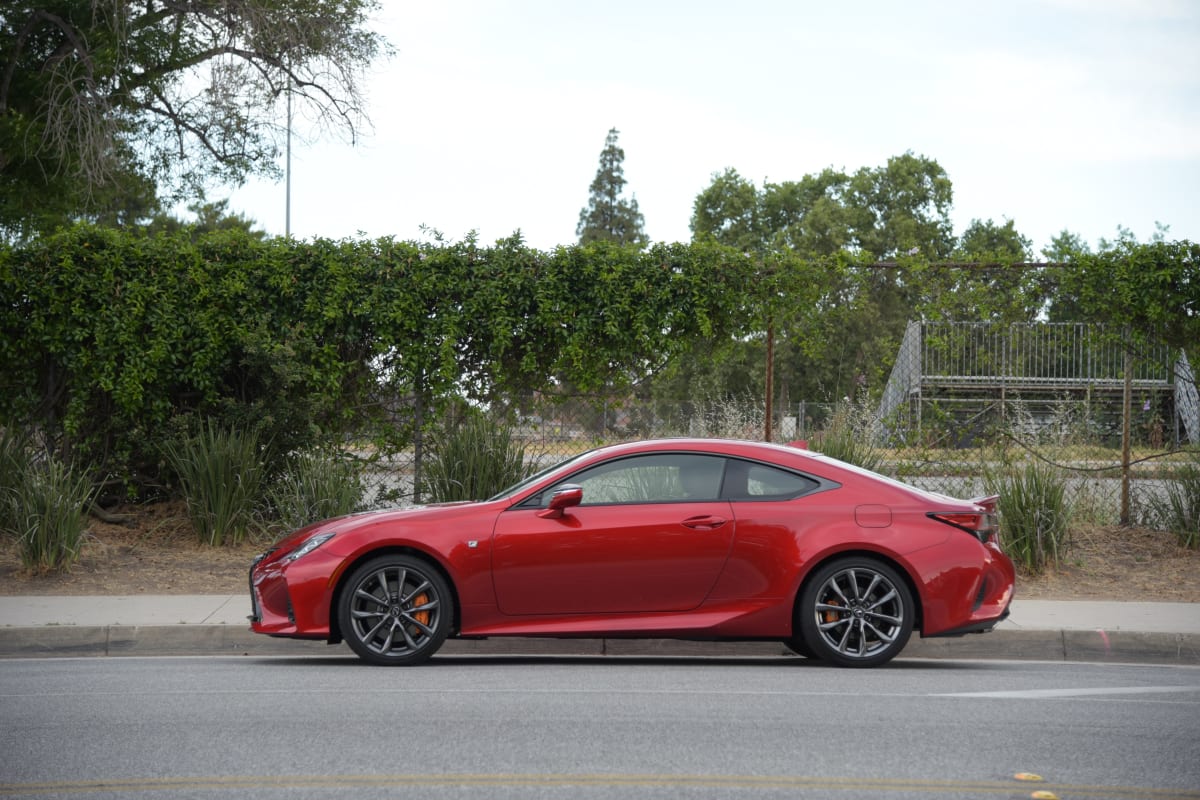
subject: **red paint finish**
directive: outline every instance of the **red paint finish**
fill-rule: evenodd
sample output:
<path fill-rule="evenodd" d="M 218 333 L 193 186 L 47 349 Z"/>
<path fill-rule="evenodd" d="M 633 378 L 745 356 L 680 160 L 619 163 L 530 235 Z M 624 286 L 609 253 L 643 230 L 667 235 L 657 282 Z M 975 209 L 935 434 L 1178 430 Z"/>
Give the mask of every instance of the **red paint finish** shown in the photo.
<path fill-rule="evenodd" d="M 933 495 L 813 452 L 785 446 L 735 441 L 679 439 L 632 443 L 592 451 L 491 501 L 366 513 L 317 523 L 288 536 L 260 558 L 251 569 L 252 631 L 277 636 L 339 640 L 338 609 L 345 602 L 344 581 L 361 564 L 383 554 L 415 555 L 444 577 L 452 592 L 452 636 L 609 636 L 792 640 L 799 635 L 797 605 L 814 570 L 835 560 L 871 559 L 902 579 L 912 596 L 915 632 L 929 637 L 986 629 L 1006 615 L 1015 583 L 1012 563 L 1000 550 L 993 528 L 995 507 Z M 566 500 L 562 509 L 547 509 L 552 491 L 567 484 Z M 315 535 L 334 534 L 298 558 L 295 552 Z"/>

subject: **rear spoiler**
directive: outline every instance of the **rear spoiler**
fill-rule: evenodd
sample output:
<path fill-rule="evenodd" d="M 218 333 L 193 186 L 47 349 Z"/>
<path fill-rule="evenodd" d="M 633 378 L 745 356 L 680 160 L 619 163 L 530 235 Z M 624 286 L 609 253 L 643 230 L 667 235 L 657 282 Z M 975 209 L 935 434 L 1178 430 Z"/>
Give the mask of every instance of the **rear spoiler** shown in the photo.
<path fill-rule="evenodd" d="M 970 503 L 980 506 L 988 513 L 996 513 L 999 495 L 994 494 L 992 495 L 976 497 L 969 500 Z"/>

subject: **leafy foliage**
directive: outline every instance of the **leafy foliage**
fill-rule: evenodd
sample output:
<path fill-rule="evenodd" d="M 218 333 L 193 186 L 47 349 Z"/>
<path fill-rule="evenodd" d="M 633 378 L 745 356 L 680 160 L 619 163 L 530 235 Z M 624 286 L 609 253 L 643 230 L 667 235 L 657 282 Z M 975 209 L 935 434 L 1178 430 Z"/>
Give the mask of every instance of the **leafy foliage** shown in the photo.
<path fill-rule="evenodd" d="M 1189 349 L 1192 357 L 1200 356 L 1197 344 L 1200 340 L 1200 244 L 1183 241 L 1175 242 L 1157 241 L 1142 245 L 1129 238 L 1123 238 L 1113 248 L 1094 254 L 1082 254 L 1062 271 L 1061 283 L 1064 292 L 1073 298 L 1078 312 L 1087 321 L 1103 322 L 1113 331 L 1127 330 L 1140 341 L 1164 342 L 1172 347 Z"/>
<path fill-rule="evenodd" d="M 128 223 L 154 212 L 159 188 L 199 197 L 208 179 L 236 184 L 252 173 L 276 173 L 275 159 L 285 127 L 282 107 L 290 96 L 303 115 L 323 127 L 338 127 L 353 136 L 365 121 L 359 87 L 366 66 L 389 50 L 383 39 L 365 28 L 375 0 L 248 0 L 236 3 L 132 3 L 125 0 L 59 0 L 55 3 L 14 6 L 0 15 L 0 161 L 0 230 L 23 236 L 83 217 Z"/>
<path fill-rule="evenodd" d="M 648 249 L 602 243 L 538 253 L 514 237 L 488 249 L 471 240 L 453 244 L 393 241 L 261 240 L 243 229 L 202 233 L 186 230 L 149 237 L 83 225 L 23 245 L 0 247 L 0 295 L 13 300 L 0 306 L 0 358 L 11 367 L 0 374 L 0 424 L 35 431 L 42 450 L 86 462 L 100 475 L 113 475 L 141 492 L 163 484 L 160 449 L 177 435 L 174 420 L 191 415 L 215 420 L 222 428 L 258 429 L 283 453 L 305 451 L 348 434 L 371 437 L 382 451 L 407 446 L 446 403 L 463 396 L 504 403 L 533 390 L 569 386 L 584 392 L 632 385 L 699 337 L 725 336 L 738 326 L 747 283 L 744 260 L 714 245 L 657 245 Z"/>
<path fill-rule="evenodd" d="M 917 260 L 946 257 L 954 246 L 949 210 L 953 191 L 948 177 L 936 161 L 906 152 L 878 168 L 862 168 L 851 174 L 830 168 L 796 181 L 764 184 L 761 190 L 731 168 L 713 176 L 712 182 L 695 200 L 691 225 L 694 241 L 715 241 L 747 254 L 759 267 L 753 287 L 761 290 L 743 316 L 753 321 L 760 335 L 704 349 L 702 356 L 672 372 L 690 381 L 696 372 L 741 372 L 710 363 L 712 353 L 735 359 L 740 365 L 751 363 L 768 328 L 774 333 L 776 382 L 791 396 L 818 399 L 847 397 L 882 384 L 907 322 L 921 304 L 921 284 L 902 278 L 902 269 L 876 267 L 878 259 L 903 259 L 906 268 Z M 745 384 L 706 387 L 717 394 L 737 393 Z M 680 387 L 661 382 L 656 391 L 677 395 Z M 756 373 L 762 374 L 764 356 L 758 356 Z M 775 275 L 787 282 L 777 286 Z"/>

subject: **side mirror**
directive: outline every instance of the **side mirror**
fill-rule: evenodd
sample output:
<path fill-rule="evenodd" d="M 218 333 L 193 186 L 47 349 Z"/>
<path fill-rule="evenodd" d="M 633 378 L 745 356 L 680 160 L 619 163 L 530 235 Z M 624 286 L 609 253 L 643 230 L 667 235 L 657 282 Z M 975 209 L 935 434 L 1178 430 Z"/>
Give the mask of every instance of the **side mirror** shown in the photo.
<path fill-rule="evenodd" d="M 563 484 L 555 490 L 551 497 L 546 509 L 539 511 L 536 515 L 543 518 L 555 519 L 563 517 L 566 509 L 581 504 L 583 497 L 583 490 L 581 486 L 574 484 Z"/>

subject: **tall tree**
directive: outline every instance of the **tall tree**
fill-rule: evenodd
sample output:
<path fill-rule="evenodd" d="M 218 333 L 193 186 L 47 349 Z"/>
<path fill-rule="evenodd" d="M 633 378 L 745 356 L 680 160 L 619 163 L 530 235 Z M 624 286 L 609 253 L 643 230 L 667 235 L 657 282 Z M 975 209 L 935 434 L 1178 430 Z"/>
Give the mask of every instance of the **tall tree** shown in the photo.
<path fill-rule="evenodd" d="M 949 216 L 953 193 L 950 178 L 935 160 L 907 152 L 889 159 L 885 166 L 877 168 L 861 168 L 850 179 L 844 204 L 853 212 L 854 245 L 862 254 L 884 259 L 906 254 L 921 254 L 928 258 L 943 258 L 949 255 L 954 245 L 953 226 Z"/>
<path fill-rule="evenodd" d="M 0 20 L 0 233 L 19 236 L 49 229 L 69 219 L 100 218 L 126 207 L 131 214 L 157 205 L 149 196 L 160 190 L 171 199 L 201 196 L 209 181 L 238 184 L 251 174 L 278 175 L 276 157 L 288 124 L 284 109 L 290 96 L 300 116 L 315 121 L 316 128 L 339 128 L 353 137 L 366 122 L 359 84 L 368 64 L 390 49 L 385 40 L 365 27 L 377 0 L 246 0 L 196 3 L 117 0 L 59 0 L 41 3 L 10 3 Z"/>
<path fill-rule="evenodd" d="M 618 144 L 619 131 L 614 128 L 608 132 L 596 176 L 591 185 L 588 205 L 581 210 L 576 232 L 581 245 L 600 241 L 643 246 L 649 242 L 644 230 L 644 220 L 635 198 L 627 200 L 622 196 L 626 182 L 623 169 L 624 151 Z"/>
<path fill-rule="evenodd" d="M 910 281 L 917 285 L 920 296 L 920 315 L 924 317 L 942 317 L 953 320 L 989 319 L 993 321 L 1028 322 L 1045 310 L 1048 276 L 1045 271 L 1029 269 L 1023 262 L 1029 261 L 1032 243 L 1016 229 L 1013 219 L 999 225 L 992 220 L 973 219 L 960 237 L 950 258 L 963 265 L 951 267 L 941 266 L 910 274 Z"/>

